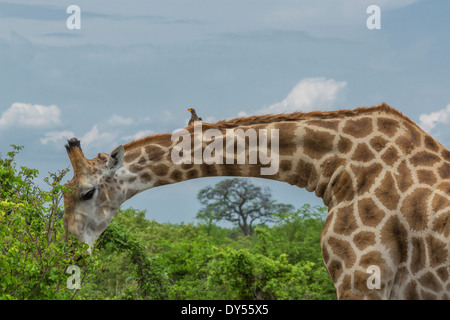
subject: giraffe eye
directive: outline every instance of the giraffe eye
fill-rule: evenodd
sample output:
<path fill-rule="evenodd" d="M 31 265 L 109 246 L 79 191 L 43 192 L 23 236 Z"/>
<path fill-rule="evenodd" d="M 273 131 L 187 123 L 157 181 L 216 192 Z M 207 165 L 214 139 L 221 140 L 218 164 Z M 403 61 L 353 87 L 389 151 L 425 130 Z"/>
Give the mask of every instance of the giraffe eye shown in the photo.
<path fill-rule="evenodd" d="M 95 188 L 93 188 L 88 191 L 81 194 L 81 200 L 85 201 L 89 200 L 93 197 L 95 190 Z"/>

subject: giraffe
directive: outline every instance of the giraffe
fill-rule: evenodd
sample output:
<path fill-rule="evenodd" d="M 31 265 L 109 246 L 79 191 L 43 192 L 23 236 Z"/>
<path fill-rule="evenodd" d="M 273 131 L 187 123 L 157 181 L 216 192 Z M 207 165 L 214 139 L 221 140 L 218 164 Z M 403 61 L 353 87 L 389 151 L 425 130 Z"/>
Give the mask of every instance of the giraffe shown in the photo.
<path fill-rule="evenodd" d="M 170 134 L 159 134 L 143 138 L 117 147 L 109 154 L 99 153 L 96 158 L 88 159 L 84 156 L 79 139 L 71 138 L 66 147 L 75 175 L 67 185 L 73 192 L 64 194 L 65 211 L 64 222 L 67 234 L 71 233 L 91 246 L 108 225 L 121 204 L 138 193 L 151 188 L 202 177 L 217 176 L 236 176 L 259 177 L 286 182 L 315 193 L 329 209 L 320 241 L 324 265 L 334 283 L 338 299 L 450 299 L 450 152 L 406 116 L 383 102 L 383 105 L 348 110 L 256 116 L 202 125 L 202 130 L 215 129 L 224 136 L 226 129 L 278 129 L 278 172 L 268 175 L 261 175 L 262 163 L 231 163 L 223 161 L 216 163 L 173 163 L 171 154 L 178 141 L 173 141 Z M 186 128 L 193 137 L 195 129 L 193 125 Z M 267 138 L 269 147 L 276 141 Z M 207 149 L 204 140 L 201 145 L 202 150 Z"/>

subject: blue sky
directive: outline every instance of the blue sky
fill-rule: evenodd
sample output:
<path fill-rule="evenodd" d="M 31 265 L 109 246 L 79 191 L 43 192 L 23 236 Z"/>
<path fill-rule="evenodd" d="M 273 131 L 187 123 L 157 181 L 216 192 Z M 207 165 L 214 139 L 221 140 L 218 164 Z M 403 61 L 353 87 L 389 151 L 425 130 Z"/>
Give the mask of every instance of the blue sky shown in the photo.
<path fill-rule="evenodd" d="M 448 148 L 450 144 L 450 18 L 450 0 L 355 1 L 351 0 L 270 0 L 180 0 L 166 1 L 136 0 L 127 2 L 98 0 L 78 1 L 0 0 L 0 152 L 4 155 L 12 144 L 25 146 L 17 163 L 40 170 L 40 181 L 51 172 L 71 166 L 64 148 L 65 140 L 73 135 L 81 139 L 84 152 L 89 159 L 101 152 L 109 152 L 117 145 L 147 134 L 173 131 L 186 125 L 189 115 L 186 108 L 193 105 L 204 119 L 211 122 L 243 115 L 314 110 L 332 110 L 377 105 L 384 101 L 410 117 Z M 204 178 L 149 190 L 134 197 L 122 205 L 147 210 L 147 217 L 162 222 L 192 222 L 200 206 L 195 196 L 202 187 L 214 184 L 223 178 Z M 270 187 L 276 200 L 299 207 L 304 203 L 322 204 L 321 200 L 304 190 L 281 183 L 255 178 L 254 184 Z M 370 30 L 366 27 L 367 7 L 374 4 L 381 8 L 381 30 Z M 77 4 L 81 10 L 81 30 L 69 30 L 66 25 L 68 5 Z"/>

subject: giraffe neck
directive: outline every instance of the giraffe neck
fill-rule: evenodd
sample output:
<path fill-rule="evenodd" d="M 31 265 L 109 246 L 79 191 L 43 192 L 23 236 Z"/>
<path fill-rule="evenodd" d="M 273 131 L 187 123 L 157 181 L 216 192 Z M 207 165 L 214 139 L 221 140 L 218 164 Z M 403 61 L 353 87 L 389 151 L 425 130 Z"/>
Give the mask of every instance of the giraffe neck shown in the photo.
<path fill-rule="evenodd" d="M 401 158 L 410 155 L 420 148 L 423 140 L 427 141 L 427 135 L 408 119 L 394 112 L 379 109 L 371 112 L 365 112 L 345 114 L 339 113 L 313 113 L 301 119 L 283 119 L 262 123 L 249 121 L 227 126 L 204 124 L 200 127 L 192 126 L 173 134 L 163 134 L 142 139 L 125 145 L 124 168 L 119 170 L 118 176 L 126 187 L 126 199 L 147 189 L 197 178 L 213 176 L 235 176 L 264 178 L 285 182 L 315 193 L 330 208 L 339 203 L 349 201 L 368 192 L 377 179 L 384 177 L 386 172 L 397 171 L 399 177 L 404 176 L 400 171 L 415 169 L 405 165 Z M 390 173 L 383 186 L 389 189 L 389 183 L 393 183 L 393 177 Z M 433 140 L 437 155 L 443 147 Z M 387 195 L 383 198 L 387 201 L 395 201 Z M 424 156 L 432 152 L 431 147 Z"/>
<path fill-rule="evenodd" d="M 197 178 L 212 176 L 236 176 L 265 178 L 284 182 L 304 188 L 322 198 L 325 205 L 330 206 L 333 202 L 352 197 L 351 181 L 346 170 L 353 149 L 353 161 L 367 161 L 369 151 L 366 146 L 355 146 L 348 137 L 343 136 L 343 131 L 362 135 L 367 134 L 361 130 L 369 131 L 373 121 L 366 117 L 346 126 L 343 118 L 318 118 L 312 117 L 296 121 L 284 121 L 264 123 L 244 124 L 230 128 L 213 127 L 199 123 L 194 126 L 172 134 L 165 134 L 131 143 L 125 146 L 125 153 L 123 169 L 119 170 L 118 176 L 126 186 L 126 200 L 138 193 L 151 188 Z"/>

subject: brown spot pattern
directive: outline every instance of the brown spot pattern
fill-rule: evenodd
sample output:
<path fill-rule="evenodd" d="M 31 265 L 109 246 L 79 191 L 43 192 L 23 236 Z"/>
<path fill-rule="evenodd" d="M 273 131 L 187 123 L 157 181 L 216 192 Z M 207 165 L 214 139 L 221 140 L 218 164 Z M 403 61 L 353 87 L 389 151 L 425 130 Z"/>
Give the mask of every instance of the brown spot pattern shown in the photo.
<path fill-rule="evenodd" d="M 384 162 L 388 165 L 392 165 L 391 166 L 399 159 L 398 153 L 395 147 L 391 146 L 390 147 L 386 149 L 386 150 L 382 155 L 381 157 Z"/>
<path fill-rule="evenodd" d="M 434 267 L 443 264 L 447 261 L 448 256 L 447 247 L 445 243 L 438 239 L 432 236 L 428 236 L 426 240 L 427 242 L 427 248 L 431 266 Z"/>
<path fill-rule="evenodd" d="M 412 165 L 417 166 L 433 166 L 436 162 L 440 161 L 440 158 L 435 154 L 425 151 L 421 151 L 423 152 L 418 152 L 418 153 L 411 157 L 410 162 Z"/>
<path fill-rule="evenodd" d="M 136 173 L 144 169 L 145 169 L 145 167 L 139 164 L 134 164 L 130 166 L 129 167 L 130 172 L 135 173 Z"/>
<path fill-rule="evenodd" d="M 286 171 L 290 171 L 292 168 L 292 161 L 290 160 L 281 160 L 280 162 L 279 169 L 284 172 Z"/>
<path fill-rule="evenodd" d="M 325 119 L 315 120 L 317 119 L 313 120 L 310 120 L 306 122 L 306 124 L 311 125 L 312 125 L 328 129 L 336 131 L 338 130 L 339 121 L 337 120 Z"/>
<path fill-rule="evenodd" d="M 175 170 L 170 174 L 170 178 L 176 182 L 182 181 L 183 179 L 183 173 L 179 170 Z"/>
<path fill-rule="evenodd" d="M 132 197 L 138 193 L 136 190 L 132 189 L 128 190 L 127 189 L 126 198 L 128 199 Z"/>
<path fill-rule="evenodd" d="M 292 155 L 296 152 L 297 148 L 296 144 L 294 143 L 294 139 L 296 136 L 295 131 L 296 133 L 297 125 L 296 123 L 283 122 L 275 124 L 274 128 L 279 130 L 279 149 L 280 155 Z"/>
<path fill-rule="evenodd" d="M 426 135 L 424 140 L 425 144 L 426 145 L 424 146 L 432 151 L 438 152 L 439 148 L 436 142 L 433 138 L 428 135 Z"/>
<path fill-rule="evenodd" d="M 370 266 L 375 265 L 380 267 L 380 271 L 386 273 L 386 262 L 383 258 L 381 253 L 378 251 L 371 251 L 361 256 L 360 261 L 360 266 L 366 269 Z M 383 274 L 380 275 L 383 276 Z"/>
<path fill-rule="evenodd" d="M 448 280 L 449 276 L 448 269 L 450 267 L 446 266 L 445 266 L 438 268 L 436 271 L 437 274 L 442 281 L 445 282 Z"/>
<path fill-rule="evenodd" d="M 189 164 L 182 163 L 181 166 L 181 167 L 183 170 L 187 170 L 193 168 L 194 164 L 191 163 Z"/>
<path fill-rule="evenodd" d="M 378 188 L 375 190 L 375 194 L 382 204 L 388 209 L 393 210 L 397 208 L 398 202 L 400 198 L 399 194 L 397 192 L 394 187 L 394 180 L 390 172 L 386 172 L 385 176 Z"/>
<path fill-rule="evenodd" d="M 393 137 L 399 127 L 399 122 L 395 120 L 387 118 L 382 117 L 378 117 L 377 122 L 378 130 L 390 137 Z"/>
<path fill-rule="evenodd" d="M 342 264 L 339 262 L 335 260 L 331 261 L 328 267 L 328 271 L 331 278 L 332 278 L 333 282 L 336 282 L 339 278 L 341 275 L 343 271 Z"/>
<path fill-rule="evenodd" d="M 334 253 L 343 260 L 346 268 L 351 268 L 354 264 L 356 260 L 356 255 L 348 242 L 344 240 L 340 240 L 333 237 L 331 237 L 328 241 L 329 246 Z"/>
<path fill-rule="evenodd" d="M 358 212 L 360 217 L 363 224 L 367 226 L 374 227 L 378 225 L 384 217 L 385 216 L 385 212 L 377 207 L 374 201 L 370 198 L 365 198 L 358 202 Z"/>
<path fill-rule="evenodd" d="M 401 211 L 405 217 L 410 227 L 414 230 L 418 231 L 423 230 L 427 227 L 428 219 L 427 210 L 426 208 L 427 200 L 431 192 L 429 189 L 422 188 L 418 188 L 405 198 L 402 204 Z"/>
<path fill-rule="evenodd" d="M 202 173 L 202 177 L 215 176 L 217 175 L 217 171 L 215 165 L 209 165 L 204 163 L 200 165 L 200 166 Z M 235 166 L 233 165 L 224 165 L 227 166 Z"/>
<path fill-rule="evenodd" d="M 145 152 L 147 153 L 148 157 L 149 160 L 155 162 L 160 161 L 163 157 L 165 152 L 164 149 L 154 145 L 150 145 L 145 147 Z"/>
<path fill-rule="evenodd" d="M 332 150 L 333 146 L 334 135 L 327 132 L 312 130 L 306 127 L 306 139 L 303 146 L 304 154 L 314 159 L 319 159 Z"/>
<path fill-rule="evenodd" d="M 372 133 L 373 128 L 372 127 L 372 121 L 369 117 L 364 117 L 359 119 L 353 120 L 348 120 L 345 125 L 343 129 L 343 132 L 357 138 L 362 138 Z"/>
<path fill-rule="evenodd" d="M 439 281 L 436 277 L 432 272 L 429 272 L 420 277 L 418 281 L 422 286 L 431 290 L 431 291 L 438 292 L 441 290 L 442 290 L 442 286 Z"/>
<path fill-rule="evenodd" d="M 344 171 L 332 181 L 329 182 L 332 186 L 333 195 L 334 195 L 338 202 L 349 200 L 353 199 L 354 195 L 353 181 L 351 176 L 350 175 L 347 171 Z"/>
<path fill-rule="evenodd" d="M 138 157 L 141 155 L 141 149 L 135 149 L 131 151 L 126 153 L 124 157 L 124 162 L 129 163 L 133 161 Z"/>
<path fill-rule="evenodd" d="M 335 224 L 334 225 L 334 229 L 333 229 L 336 233 L 344 235 L 349 235 L 353 233 L 353 231 L 355 231 L 358 226 L 355 219 L 353 211 L 353 205 L 350 205 L 345 207 L 341 208 L 337 211 Z"/>
<path fill-rule="evenodd" d="M 449 179 L 450 177 L 450 165 L 449 163 L 445 163 L 438 168 L 438 172 L 442 179 Z"/>
<path fill-rule="evenodd" d="M 347 138 L 341 136 L 338 142 L 338 149 L 341 153 L 346 154 L 351 150 L 353 144 L 351 140 Z"/>
<path fill-rule="evenodd" d="M 193 179 L 198 177 L 198 175 L 199 175 L 197 170 L 196 169 L 192 169 L 192 170 L 187 171 L 186 175 L 187 179 Z"/>
<path fill-rule="evenodd" d="M 129 182 L 130 184 L 134 182 L 137 178 L 137 176 L 132 176 L 134 177 L 130 177 L 128 180 L 128 184 Z"/>
<path fill-rule="evenodd" d="M 450 151 L 448 150 L 442 150 L 441 154 L 444 159 L 448 161 L 450 161 Z"/>
<path fill-rule="evenodd" d="M 437 189 L 440 190 L 445 193 L 450 194 L 450 183 L 448 182 L 444 182 L 439 185 Z"/>
<path fill-rule="evenodd" d="M 417 175 L 419 182 L 420 183 L 427 184 L 431 186 L 432 185 L 436 183 L 437 181 L 436 177 L 432 171 L 428 170 L 419 170 L 417 171 Z"/>
<path fill-rule="evenodd" d="M 328 177 L 332 176 L 332 175 L 336 170 L 339 166 L 341 166 L 345 164 L 346 160 L 337 156 L 333 156 L 328 158 L 321 164 L 322 170 L 322 175 Z"/>
<path fill-rule="evenodd" d="M 156 187 L 168 184 L 171 183 L 167 180 L 162 179 L 158 179 L 153 186 L 154 187 Z"/>
<path fill-rule="evenodd" d="M 359 291 L 365 293 L 372 291 L 373 290 L 368 288 L 367 284 L 368 278 L 372 275 L 369 273 L 363 272 L 359 270 L 356 270 L 353 274 L 353 280 L 354 288 Z"/>
<path fill-rule="evenodd" d="M 357 166 L 353 165 L 351 166 L 352 170 L 356 176 L 356 189 L 359 196 L 369 191 L 371 186 L 372 186 L 375 179 L 380 173 L 383 167 L 379 163 L 375 163 L 367 167 L 363 166 Z"/>
<path fill-rule="evenodd" d="M 406 163 L 406 161 L 402 161 L 398 167 L 398 174 L 395 175 L 398 187 L 401 192 L 405 192 L 407 190 L 412 186 L 413 182 L 411 171 L 408 167 Z"/>
<path fill-rule="evenodd" d="M 413 237 L 412 240 L 412 252 L 410 268 L 412 273 L 415 274 L 424 268 L 425 268 L 426 262 L 426 254 L 425 247 L 424 243 L 421 238 Z"/>
<path fill-rule="evenodd" d="M 375 243 L 375 233 L 366 231 L 362 231 L 354 235 L 353 241 L 358 248 L 358 249 L 363 250 L 370 246 L 374 245 Z"/>
<path fill-rule="evenodd" d="M 155 166 L 151 166 L 151 169 L 154 174 L 160 176 L 165 176 L 167 173 L 169 169 L 170 168 L 166 165 L 164 164 L 159 164 Z"/>
<path fill-rule="evenodd" d="M 301 160 L 297 163 L 296 174 L 291 175 L 288 179 L 288 182 L 291 184 L 296 185 L 302 188 L 306 187 L 307 186 L 309 181 L 313 181 L 317 179 L 318 177 L 315 168 L 311 163 Z"/>
<path fill-rule="evenodd" d="M 371 160 L 372 158 L 373 160 L 374 155 L 372 152 L 365 143 L 360 143 L 356 148 L 352 157 L 352 160 L 357 161 L 366 162 Z"/>
<path fill-rule="evenodd" d="M 408 137 L 404 136 L 399 136 L 395 142 L 400 149 L 403 153 L 404 154 L 409 154 L 414 148 L 415 147 L 412 142 Z"/>
<path fill-rule="evenodd" d="M 370 142 L 371 147 L 377 151 L 378 152 L 382 151 L 385 147 L 388 141 L 382 137 L 381 136 L 377 136 L 373 138 L 372 138 Z"/>
<path fill-rule="evenodd" d="M 436 233 L 442 234 L 446 237 L 450 237 L 450 210 L 434 219 L 433 223 L 432 230 L 438 232 Z"/>
<path fill-rule="evenodd" d="M 390 254 L 395 264 L 401 263 L 407 261 L 408 251 L 408 234 L 406 229 L 401 223 L 397 216 L 392 216 L 384 225 L 381 231 L 381 241 L 389 251 Z"/>
<path fill-rule="evenodd" d="M 145 184 L 151 181 L 152 180 L 152 176 L 148 172 L 144 172 L 144 173 L 140 175 L 140 179 L 141 183 Z"/>
<path fill-rule="evenodd" d="M 404 298 L 408 300 L 417 300 L 420 298 L 418 292 L 417 283 L 413 280 L 409 282 L 404 291 Z"/>

